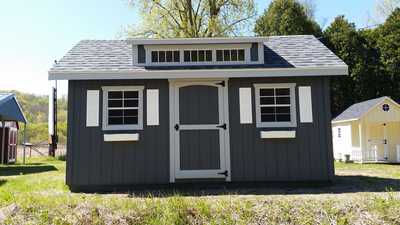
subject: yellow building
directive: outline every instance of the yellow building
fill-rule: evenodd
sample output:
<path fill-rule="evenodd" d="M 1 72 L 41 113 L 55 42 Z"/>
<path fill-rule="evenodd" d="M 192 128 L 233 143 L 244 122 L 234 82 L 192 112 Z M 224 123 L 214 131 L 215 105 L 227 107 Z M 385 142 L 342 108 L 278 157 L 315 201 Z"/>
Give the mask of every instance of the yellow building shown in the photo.
<path fill-rule="evenodd" d="M 334 156 L 336 160 L 345 159 L 345 155 L 349 155 L 351 160 L 359 162 L 385 162 L 396 163 L 400 162 L 400 105 L 390 98 L 386 96 L 358 103 L 351 106 L 338 116 L 332 120 L 332 129 Z"/>

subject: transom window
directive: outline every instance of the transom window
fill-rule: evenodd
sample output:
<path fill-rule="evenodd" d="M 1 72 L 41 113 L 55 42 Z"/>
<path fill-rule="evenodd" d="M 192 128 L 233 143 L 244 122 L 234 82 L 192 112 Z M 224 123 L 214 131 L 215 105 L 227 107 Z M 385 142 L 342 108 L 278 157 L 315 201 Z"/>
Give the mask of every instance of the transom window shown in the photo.
<path fill-rule="evenodd" d="M 236 62 L 241 61 L 245 61 L 245 50 L 243 49 L 227 49 L 223 50 L 216 50 L 216 57 L 217 61 L 231 61 Z"/>
<path fill-rule="evenodd" d="M 154 62 L 156 63 L 175 62 L 180 62 L 180 51 L 152 51 L 151 54 L 151 59 L 154 64 Z"/>
<path fill-rule="evenodd" d="M 212 62 L 212 50 L 184 50 L 184 62 Z"/>
<path fill-rule="evenodd" d="M 142 129 L 142 93 L 143 87 L 103 87 L 103 129 L 107 130 L 124 129 Z"/>
<path fill-rule="evenodd" d="M 256 101 L 257 125 L 260 127 L 292 127 L 296 125 L 295 100 L 294 88 L 295 84 L 255 84 L 256 97 Z"/>

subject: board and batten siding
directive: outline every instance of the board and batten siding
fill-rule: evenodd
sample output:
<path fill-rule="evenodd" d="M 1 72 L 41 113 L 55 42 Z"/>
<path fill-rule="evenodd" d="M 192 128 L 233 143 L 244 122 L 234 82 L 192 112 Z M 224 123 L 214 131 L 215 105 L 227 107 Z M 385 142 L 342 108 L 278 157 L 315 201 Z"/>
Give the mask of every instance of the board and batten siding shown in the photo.
<path fill-rule="evenodd" d="M 68 102 L 68 137 L 67 172 L 66 181 L 69 186 L 75 188 L 90 186 L 115 186 L 137 184 L 158 184 L 169 183 L 169 117 L 168 80 L 105 80 L 103 81 L 69 81 Z M 120 85 L 133 86 L 144 86 L 143 96 L 143 130 L 103 131 L 101 123 L 95 127 L 86 127 L 86 98 L 87 90 L 101 90 L 101 86 L 122 86 Z M 146 89 L 158 89 L 159 95 L 159 125 L 153 126 L 147 126 L 146 97 Z M 103 134 L 117 134 L 119 133 L 135 133 L 139 134 L 139 141 L 115 142 L 104 142 Z M 100 93 L 99 106 L 99 118 L 102 118 L 102 110 L 103 100 Z"/>
<path fill-rule="evenodd" d="M 229 96 L 231 168 L 232 182 L 253 181 L 327 181 L 333 179 L 333 162 L 330 118 L 330 97 L 329 78 L 319 77 L 303 77 L 299 78 L 235 78 L 229 80 Z M 256 123 L 246 124 L 240 124 L 239 97 L 239 88 L 252 87 L 252 96 L 257 96 L 254 94 L 254 83 L 296 83 L 296 115 L 300 119 L 298 86 L 311 86 L 311 93 L 313 110 L 313 123 L 301 123 L 299 119 L 297 121 L 297 127 L 293 128 L 256 128 Z M 278 130 L 296 130 L 296 137 L 288 139 L 260 139 L 260 131 L 275 131 Z M 255 111 L 255 99 L 252 97 L 252 107 L 253 118 L 256 118 Z"/>

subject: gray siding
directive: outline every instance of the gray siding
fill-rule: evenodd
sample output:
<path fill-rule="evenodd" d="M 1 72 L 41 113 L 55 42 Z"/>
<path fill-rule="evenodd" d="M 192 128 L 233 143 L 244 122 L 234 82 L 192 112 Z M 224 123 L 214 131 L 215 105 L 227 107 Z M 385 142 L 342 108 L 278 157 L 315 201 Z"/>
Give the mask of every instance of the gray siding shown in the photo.
<path fill-rule="evenodd" d="M 230 139 L 231 165 L 232 181 L 292 181 L 331 180 L 333 176 L 332 149 L 330 127 L 329 79 L 320 77 L 308 78 L 252 78 L 230 79 L 229 84 Z M 298 120 L 296 128 L 256 128 L 255 120 L 254 83 L 290 83 L 296 83 L 296 100 L 297 116 Z M 313 118 L 313 123 L 300 123 L 299 114 L 298 91 L 297 87 L 302 85 L 311 86 L 312 90 Z M 239 87 L 253 87 L 253 124 L 240 124 L 239 111 Z M 260 139 L 260 131 L 274 130 L 296 130 L 296 139 Z"/>
<path fill-rule="evenodd" d="M 67 176 L 67 184 L 72 187 L 91 186 L 146 184 L 164 184 L 169 183 L 169 103 L 168 80 L 117 80 L 113 81 L 69 81 L 69 94 Z M 329 79 L 323 77 L 303 78 L 241 78 L 229 80 L 229 104 L 231 168 L 232 181 L 296 181 L 329 180 L 333 178 L 333 163 L 330 122 Z M 139 142 L 103 142 L 103 133 L 119 133 L 119 131 L 102 131 L 101 124 L 97 127 L 86 128 L 86 90 L 101 90 L 101 87 L 112 85 L 143 85 L 147 88 L 159 88 L 160 106 L 160 126 L 146 126 L 146 99 L 144 90 L 143 109 L 143 123 L 144 129 L 140 131 L 120 131 L 120 133 L 130 132 L 139 134 Z M 296 128 L 256 128 L 255 120 L 254 83 L 286 83 L 296 83 L 297 124 Z M 313 123 L 300 123 L 297 87 L 303 85 L 312 86 Z M 253 124 L 240 124 L 239 111 L 239 87 L 253 87 Z M 276 139 L 260 139 L 260 130 L 285 130 L 295 129 L 297 137 L 293 139 L 282 140 Z M 217 161 L 200 158 L 197 165 L 193 155 L 181 153 L 188 163 L 181 166 L 187 169 L 202 167 L 203 164 L 213 168 L 219 166 Z M 195 146 L 189 138 L 184 138 L 183 145 L 187 147 L 192 146 L 196 151 L 200 151 L 201 143 Z M 207 156 L 215 155 L 216 150 L 210 148 Z M 102 108 L 99 112 L 102 119 Z M 102 98 L 99 105 L 102 106 Z M 202 160 L 208 164 L 201 163 Z"/>
<path fill-rule="evenodd" d="M 68 145 L 67 168 L 67 184 L 74 187 L 87 186 L 142 184 L 148 184 L 169 183 L 169 115 L 168 84 L 168 80 L 142 80 L 130 81 L 126 80 L 122 81 L 115 80 L 113 81 L 69 81 Z M 101 90 L 101 86 L 110 86 L 112 85 L 145 85 L 143 104 L 143 125 L 144 129 L 139 131 L 102 131 L 101 124 L 97 127 L 86 127 L 86 90 Z M 159 89 L 160 115 L 160 126 L 146 126 L 146 88 L 154 88 Z M 139 141 L 135 142 L 103 142 L 103 134 L 108 133 L 128 133 L 139 133 Z M 102 118 L 102 109 L 99 108 L 100 118 Z M 102 107 L 102 100 L 100 96 L 100 107 Z"/>
<path fill-rule="evenodd" d="M 258 61 L 259 56 L 258 55 L 258 45 L 260 44 L 256 43 L 252 43 L 250 50 L 250 53 L 251 61 Z"/>
<path fill-rule="evenodd" d="M 138 63 L 146 63 L 146 54 L 145 49 L 143 45 L 139 45 L 137 46 L 138 52 Z"/>

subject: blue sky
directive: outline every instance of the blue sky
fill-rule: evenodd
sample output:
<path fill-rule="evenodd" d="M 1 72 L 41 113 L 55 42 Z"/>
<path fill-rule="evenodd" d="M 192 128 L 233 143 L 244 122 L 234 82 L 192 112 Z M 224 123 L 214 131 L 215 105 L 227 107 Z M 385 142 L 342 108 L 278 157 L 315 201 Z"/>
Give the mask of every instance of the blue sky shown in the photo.
<path fill-rule="evenodd" d="M 2 31 L 0 38 L 0 90 L 9 89 L 14 89 L 31 93 L 47 94 L 51 83 L 47 81 L 47 72 L 54 60 L 60 58 L 75 44 L 82 39 L 111 39 L 118 38 L 127 25 L 141 22 L 135 9 L 128 6 L 127 0 L 10 0 L 2 2 L 0 9 L 0 27 Z M 369 15 L 373 15 L 376 0 L 316 0 L 316 20 L 322 25 L 328 25 L 338 14 L 344 14 L 350 21 L 355 22 L 358 27 L 364 27 L 367 23 Z M 257 0 L 258 13 L 261 14 L 268 5 L 270 0 L 265 1 Z M 61 82 L 61 93 L 66 94 L 66 82 Z"/>

